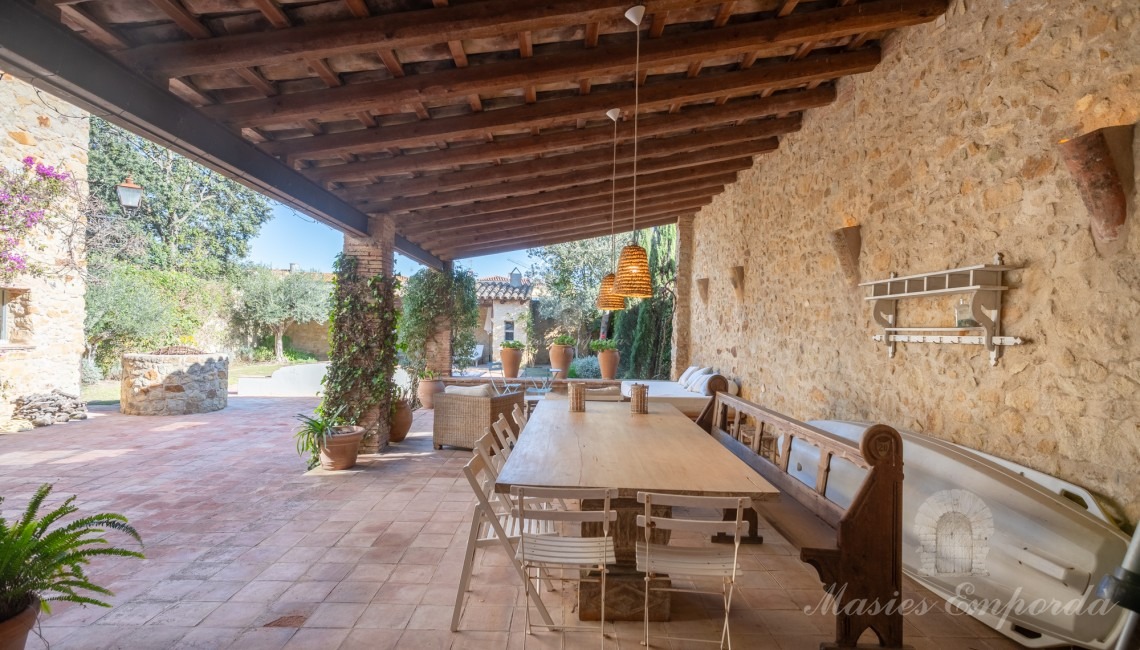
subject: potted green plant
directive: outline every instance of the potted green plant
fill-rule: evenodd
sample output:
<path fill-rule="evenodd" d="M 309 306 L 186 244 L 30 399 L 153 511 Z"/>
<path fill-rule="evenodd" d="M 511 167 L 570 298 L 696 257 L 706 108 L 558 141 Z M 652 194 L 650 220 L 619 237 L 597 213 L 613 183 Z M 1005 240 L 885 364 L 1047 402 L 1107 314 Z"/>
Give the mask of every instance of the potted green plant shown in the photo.
<path fill-rule="evenodd" d="M 549 355 L 552 369 L 560 372 L 563 377 L 568 370 L 573 356 L 573 349 L 576 344 L 575 339 L 569 335 L 563 334 L 554 338 L 552 343 L 549 347 Z"/>
<path fill-rule="evenodd" d="M 326 405 L 317 408 L 313 416 L 302 414 L 296 416 L 302 425 L 295 435 L 297 451 L 300 456 L 308 455 L 308 468 L 320 467 L 327 470 L 342 470 L 351 468 L 355 465 L 360 444 L 365 432 L 365 427 L 340 424 L 343 407 L 329 411 Z"/>
<path fill-rule="evenodd" d="M 63 521 L 79 510 L 74 505 L 75 495 L 41 517 L 39 511 L 52 489 L 52 484 L 44 484 L 36 491 L 20 518 L 10 523 L 0 517 L 0 650 L 22 650 L 41 610 L 50 613 L 50 602 L 59 601 L 110 607 L 109 603 L 81 592 L 112 596 L 110 590 L 90 582 L 83 568 L 94 557 L 111 556 L 143 558 L 142 553 L 114 546 L 106 541 L 105 533 L 111 530 L 125 534 L 141 544 L 141 537 L 122 514 L 102 513 Z"/>
<path fill-rule="evenodd" d="M 418 373 L 417 398 L 424 409 L 434 409 L 434 395 L 443 392 L 445 387 L 438 372 L 429 369 L 425 369 Z"/>
<path fill-rule="evenodd" d="M 612 339 L 599 339 L 591 342 L 589 348 L 597 354 L 602 379 L 615 380 L 620 358 L 620 354 L 617 348 L 617 342 Z"/>
<path fill-rule="evenodd" d="M 396 386 L 393 391 L 393 407 L 389 430 L 389 443 L 401 443 L 406 437 L 412 425 L 413 417 L 410 389 L 400 386 Z"/>
<path fill-rule="evenodd" d="M 503 376 L 506 378 L 517 378 L 523 355 L 524 345 L 521 341 L 503 341 L 500 346 L 500 356 L 503 368 Z"/>

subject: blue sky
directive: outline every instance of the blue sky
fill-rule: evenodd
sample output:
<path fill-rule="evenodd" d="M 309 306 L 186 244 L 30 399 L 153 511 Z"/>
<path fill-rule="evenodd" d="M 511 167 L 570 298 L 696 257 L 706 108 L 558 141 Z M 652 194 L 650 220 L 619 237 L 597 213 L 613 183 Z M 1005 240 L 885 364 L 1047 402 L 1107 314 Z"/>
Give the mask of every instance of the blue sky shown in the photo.
<path fill-rule="evenodd" d="M 251 242 L 250 259 L 256 263 L 269 265 L 274 268 L 287 268 L 290 263 L 298 263 L 301 268 L 309 270 L 330 271 L 335 256 L 342 250 L 343 234 L 285 206 L 277 205 L 274 210 L 273 218 L 263 226 L 258 236 Z M 509 253 L 458 260 L 459 265 L 473 270 L 480 277 L 491 275 L 505 275 L 516 266 L 525 272 L 531 262 L 525 250 Z M 408 275 L 417 271 L 422 266 L 409 259 L 397 254 L 396 270 L 399 274 Z"/>

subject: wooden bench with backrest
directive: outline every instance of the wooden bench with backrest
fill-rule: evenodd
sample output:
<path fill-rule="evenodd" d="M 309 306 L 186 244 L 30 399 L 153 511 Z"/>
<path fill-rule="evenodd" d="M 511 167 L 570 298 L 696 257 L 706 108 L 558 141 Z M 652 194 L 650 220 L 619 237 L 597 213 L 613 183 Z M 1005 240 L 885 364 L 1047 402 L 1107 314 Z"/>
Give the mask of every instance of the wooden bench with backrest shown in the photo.
<path fill-rule="evenodd" d="M 880 647 L 903 648 L 903 620 L 899 605 L 902 583 L 902 505 L 903 457 L 901 436 L 891 427 L 879 424 L 866 429 L 860 445 L 737 397 L 718 392 L 697 423 L 781 492 L 779 499 L 754 502 L 754 511 L 791 544 L 800 549 L 800 559 L 815 568 L 827 590 L 835 599 L 836 639 L 820 647 L 855 647 L 861 635 L 869 628 L 877 635 Z"/>

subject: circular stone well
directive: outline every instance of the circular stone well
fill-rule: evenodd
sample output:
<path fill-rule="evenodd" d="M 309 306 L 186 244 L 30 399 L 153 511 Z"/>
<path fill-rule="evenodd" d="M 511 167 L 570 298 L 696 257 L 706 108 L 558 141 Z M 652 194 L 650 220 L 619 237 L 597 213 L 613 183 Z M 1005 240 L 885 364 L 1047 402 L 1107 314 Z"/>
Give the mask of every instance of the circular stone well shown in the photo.
<path fill-rule="evenodd" d="M 128 354 L 122 356 L 122 370 L 120 411 L 125 414 L 138 415 L 177 415 L 209 412 L 223 409 L 227 406 L 228 392 L 228 356 L 220 353 Z"/>

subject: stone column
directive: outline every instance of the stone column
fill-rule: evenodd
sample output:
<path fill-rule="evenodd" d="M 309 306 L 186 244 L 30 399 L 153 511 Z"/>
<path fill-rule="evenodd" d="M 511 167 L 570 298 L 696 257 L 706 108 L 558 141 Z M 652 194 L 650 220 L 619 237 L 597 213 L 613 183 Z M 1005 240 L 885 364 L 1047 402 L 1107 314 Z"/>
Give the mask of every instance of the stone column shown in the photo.
<path fill-rule="evenodd" d="M 426 345 L 426 365 L 427 369 L 435 372 L 439 375 L 444 377 L 451 376 L 452 362 L 451 337 L 451 319 L 442 318 L 437 319 L 434 336 Z M 450 273 L 453 269 L 452 262 L 446 262 L 446 272 Z"/>
<path fill-rule="evenodd" d="M 675 381 L 690 363 L 691 319 L 691 298 L 693 282 L 693 233 L 695 216 L 689 215 L 678 218 L 676 293 L 672 332 L 672 377 Z"/>
<path fill-rule="evenodd" d="M 389 217 L 371 217 L 369 221 L 368 237 L 361 237 L 345 234 L 344 239 L 343 252 L 359 260 L 358 272 L 362 278 L 366 279 L 379 274 L 389 276 L 393 275 L 395 230 L 394 222 Z M 364 415 L 359 425 L 364 426 L 367 430 L 359 449 L 360 453 L 376 453 L 387 446 L 389 437 L 388 404 L 381 404 Z M 385 413 L 385 417 L 380 417 L 381 413 Z"/>

